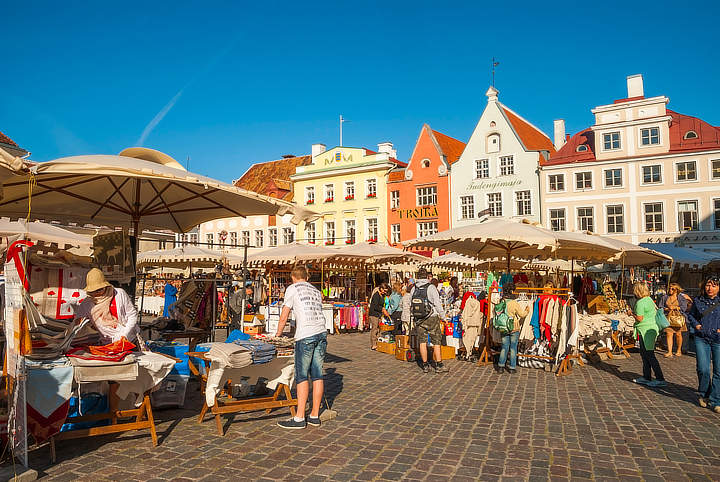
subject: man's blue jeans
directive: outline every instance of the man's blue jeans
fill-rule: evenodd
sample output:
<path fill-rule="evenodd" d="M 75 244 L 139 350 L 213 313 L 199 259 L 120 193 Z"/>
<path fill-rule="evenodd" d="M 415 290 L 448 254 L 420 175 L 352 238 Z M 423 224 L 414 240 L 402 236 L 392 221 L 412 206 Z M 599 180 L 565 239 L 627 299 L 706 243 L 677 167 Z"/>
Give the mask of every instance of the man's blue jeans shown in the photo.
<path fill-rule="evenodd" d="M 706 339 L 696 335 L 694 338 L 695 342 L 698 384 L 698 391 L 700 395 L 709 399 L 709 403 L 714 406 L 720 405 L 720 343 L 715 342 L 711 342 Z"/>
<path fill-rule="evenodd" d="M 517 349 L 520 333 L 517 331 L 506 335 L 502 335 L 502 346 L 499 357 L 498 364 L 499 367 L 505 367 L 507 363 L 509 369 L 515 369 L 517 362 Z"/>

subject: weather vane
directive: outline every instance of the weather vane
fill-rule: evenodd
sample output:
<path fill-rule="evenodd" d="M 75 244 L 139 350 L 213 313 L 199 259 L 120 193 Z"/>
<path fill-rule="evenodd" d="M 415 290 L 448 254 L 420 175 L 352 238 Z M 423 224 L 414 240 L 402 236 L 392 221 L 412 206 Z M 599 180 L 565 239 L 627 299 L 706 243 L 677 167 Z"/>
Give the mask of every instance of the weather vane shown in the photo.
<path fill-rule="evenodd" d="M 499 62 L 497 62 L 494 56 L 492 59 L 492 83 L 493 89 L 495 86 L 495 66 L 496 68 L 499 64 Z"/>

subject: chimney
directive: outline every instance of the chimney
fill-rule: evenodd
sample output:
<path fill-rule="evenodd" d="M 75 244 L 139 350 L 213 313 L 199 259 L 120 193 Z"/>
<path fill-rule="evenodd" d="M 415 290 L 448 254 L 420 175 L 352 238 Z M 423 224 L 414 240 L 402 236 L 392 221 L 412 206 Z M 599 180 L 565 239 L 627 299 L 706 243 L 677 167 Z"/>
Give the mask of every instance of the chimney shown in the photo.
<path fill-rule="evenodd" d="M 326 145 L 319 143 L 317 144 L 312 144 L 311 152 L 313 160 L 316 156 L 317 156 L 321 154 L 326 151 Z"/>
<path fill-rule="evenodd" d="M 556 150 L 559 150 L 566 142 L 565 123 L 563 119 L 554 120 L 554 146 Z"/>
<path fill-rule="evenodd" d="M 378 152 L 381 153 L 385 153 L 389 154 L 389 156 L 393 158 L 397 158 L 397 151 L 393 148 L 393 144 L 390 142 L 384 142 L 378 144 Z"/>
<path fill-rule="evenodd" d="M 644 95 L 643 79 L 642 74 L 636 74 L 627 77 L 627 90 L 628 92 L 627 97 L 630 98 L 639 97 L 643 97 Z"/>

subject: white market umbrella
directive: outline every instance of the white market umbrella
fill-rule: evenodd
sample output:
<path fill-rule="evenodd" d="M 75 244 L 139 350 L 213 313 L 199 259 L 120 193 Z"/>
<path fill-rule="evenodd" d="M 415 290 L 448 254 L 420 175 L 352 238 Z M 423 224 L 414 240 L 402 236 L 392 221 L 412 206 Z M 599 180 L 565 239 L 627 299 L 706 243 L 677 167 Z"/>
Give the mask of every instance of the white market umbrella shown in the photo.
<path fill-rule="evenodd" d="M 3 217 L 0 221 L 0 237 L 4 238 L 19 237 L 23 239 L 50 245 L 55 244 L 59 247 L 72 247 L 87 248 L 91 247 L 93 242 L 91 237 L 73 232 L 51 224 L 39 222 L 27 222 L 23 219 L 12 221 Z"/>
<path fill-rule="evenodd" d="M 156 250 L 138 253 L 137 264 L 138 268 L 147 267 L 157 267 L 184 268 L 190 267 L 203 268 L 212 268 L 223 262 L 226 258 L 231 266 L 237 267 L 242 265 L 242 258 L 225 254 L 221 251 L 194 246 L 182 246 L 176 248 L 165 250 Z"/>
<path fill-rule="evenodd" d="M 357 261 L 361 261 L 366 264 L 377 265 L 390 263 L 397 264 L 417 264 L 425 262 L 429 259 L 424 256 L 390 246 L 374 243 L 363 242 L 339 248 L 332 249 L 336 253 L 333 260 Z"/>
<path fill-rule="evenodd" d="M 424 263 L 423 266 L 428 267 L 435 267 L 453 270 L 466 269 L 470 269 L 482 266 L 482 262 L 476 259 L 455 253 L 446 253 L 446 254 L 439 256 Z"/>
<path fill-rule="evenodd" d="M 621 252 L 613 258 L 608 260 L 609 263 L 622 264 L 625 266 L 638 266 L 660 264 L 667 262 L 671 262 L 672 258 L 666 254 L 648 248 L 612 238 L 602 236 L 603 240 L 618 249 Z M 581 233 L 592 238 L 599 238 L 599 235 L 589 232 L 583 232 Z"/>
<path fill-rule="evenodd" d="M 296 242 L 268 249 L 248 256 L 247 262 L 248 266 L 259 267 L 257 266 L 294 264 L 300 262 L 320 262 L 329 259 L 337 254 L 337 250 L 311 244 L 304 244 Z"/>
<path fill-rule="evenodd" d="M 720 253 L 712 253 L 685 247 L 677 246 L 672 243 L 641 243 L 641 246 L 663 253 L 671 258 L 675 267 L 702 268 L 712 264 L 720 264 Z"/>

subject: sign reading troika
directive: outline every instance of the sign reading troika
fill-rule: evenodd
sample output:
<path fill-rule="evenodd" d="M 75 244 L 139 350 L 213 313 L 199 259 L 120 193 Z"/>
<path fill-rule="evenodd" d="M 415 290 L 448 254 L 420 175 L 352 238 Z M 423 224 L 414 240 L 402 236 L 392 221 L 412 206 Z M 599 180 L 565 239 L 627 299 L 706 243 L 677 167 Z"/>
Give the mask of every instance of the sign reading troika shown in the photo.
<path fill-rule="evenodd" d="M 523 182 L 517 178 L 516 180 L 502 181 L 488 181 L 474 182 L 468 185 L 467 190 L 488 190 L 507 187 L 514 187 L 519 185 Z"/>
<path fill-rule="evenodd" d="M 398 209 L 400 219 L 412 219 L 416 218 L 437 217 L 438 213 L 437 207 L 433 206 L 429 206 L 425 207 L 420 207 L 413 209 Z"/>

